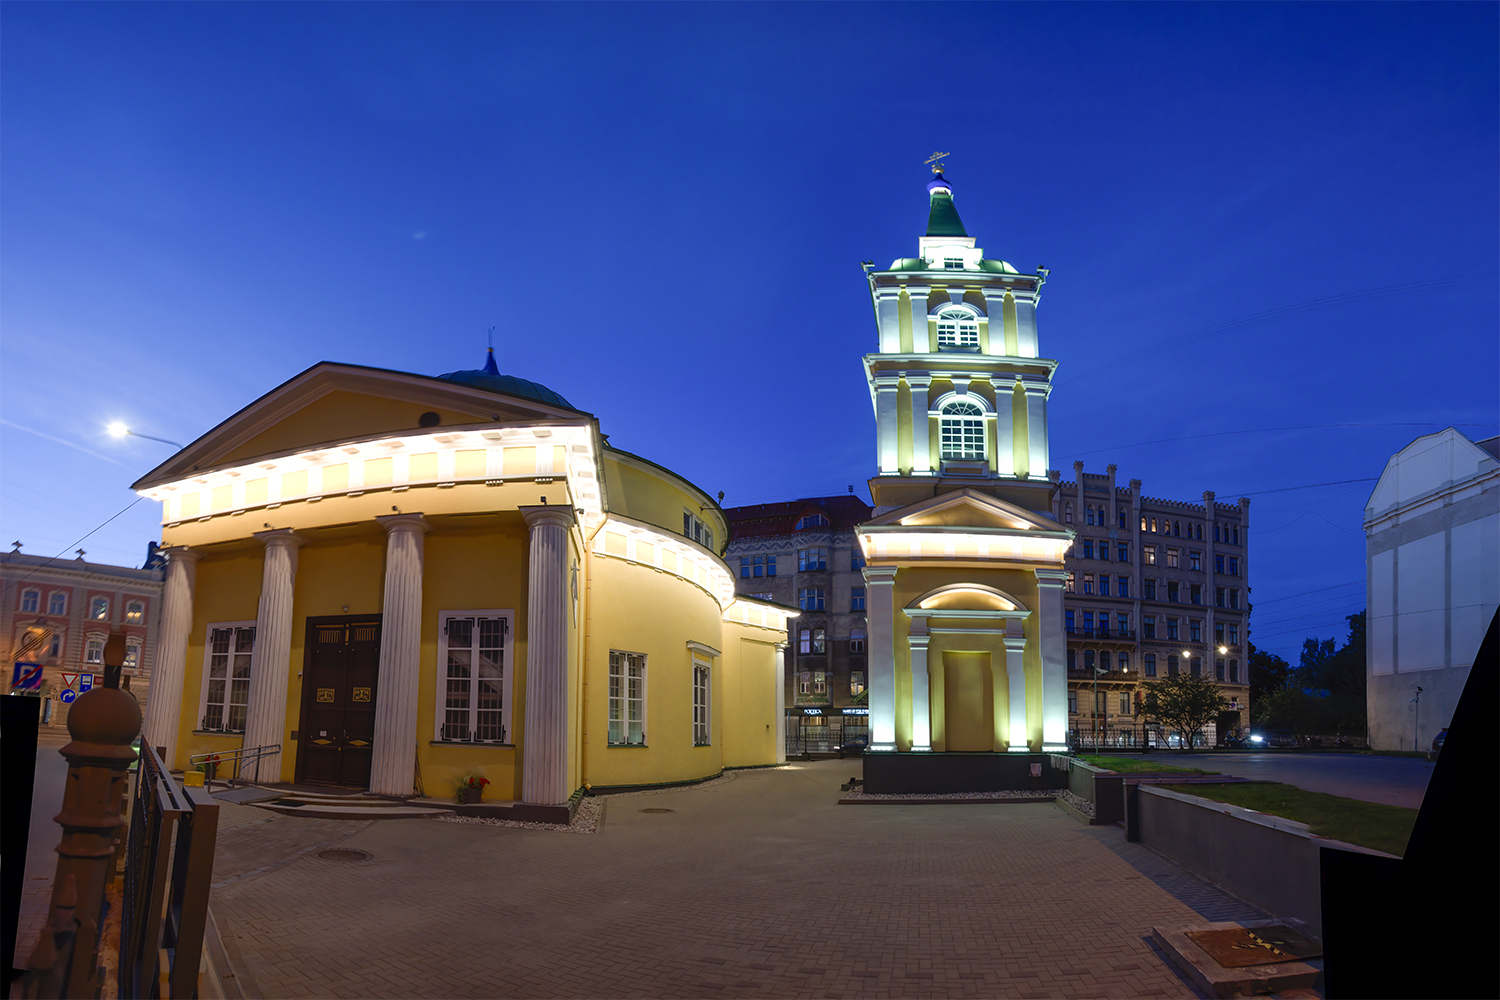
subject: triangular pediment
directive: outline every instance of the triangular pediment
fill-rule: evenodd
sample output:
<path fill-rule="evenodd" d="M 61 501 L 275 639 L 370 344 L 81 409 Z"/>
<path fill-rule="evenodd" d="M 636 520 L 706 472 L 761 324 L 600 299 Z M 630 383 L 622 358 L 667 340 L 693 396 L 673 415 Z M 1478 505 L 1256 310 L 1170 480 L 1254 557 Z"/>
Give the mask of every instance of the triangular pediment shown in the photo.
<path fill-rule="evenodd" d="M 1068 531 L 1050 518 L 995 497 L 968 489 L 963 489 L 924 500 L 886 513 L 867 522 L 865 526 L 957 528 L 1059 532 Z"/>
<path fill-rule="evenodd" d="M 588 420 L 586 413 L 436 378 L 362 366 L 321 362 L 262 396 L 208 431 L 134 484 L 138 490 L 227 465 L 243 464 L 256 458 L 322 448 L 339 443 L 443 427 Z"/>

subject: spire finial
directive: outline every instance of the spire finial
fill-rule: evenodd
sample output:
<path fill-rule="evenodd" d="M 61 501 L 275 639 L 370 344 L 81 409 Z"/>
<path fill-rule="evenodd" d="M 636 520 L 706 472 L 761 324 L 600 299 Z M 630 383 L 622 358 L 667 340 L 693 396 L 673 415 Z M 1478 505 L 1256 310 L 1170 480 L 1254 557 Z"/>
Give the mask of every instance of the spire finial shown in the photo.
<path fill-rule="evenodd" d="M 942 158 L 946 157 L 951 154 L 947 152 L 935 152 L 923 163 L 931 165 L 932 172 L 939 175 L 943 174 L 944 166 L 941 162 Z"/>

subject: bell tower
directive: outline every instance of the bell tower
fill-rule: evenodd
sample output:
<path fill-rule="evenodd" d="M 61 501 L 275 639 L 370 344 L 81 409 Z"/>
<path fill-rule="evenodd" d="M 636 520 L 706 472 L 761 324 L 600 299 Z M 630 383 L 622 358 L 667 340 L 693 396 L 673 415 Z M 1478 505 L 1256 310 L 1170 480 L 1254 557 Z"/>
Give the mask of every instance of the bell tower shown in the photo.
<path fill-rule="evenodd" d="M 1047 402 L 1057 362 L 1039 357 L 1036 310 L 1048 269 L 1024 276 L 1004 260 L 987 258 L 967 231 L 954 204 L 953 189 L 938 162 L 928 185 L 929 220 L 916 257 L 896 259 L 886 271 L 865 264 L 877 326 L 878 350 L 863 358 L 876 419 L 878 474 L 869 482 L 876 515 L 954 490 L 968 488 L 1037 512 L 1049 510 Z"/>

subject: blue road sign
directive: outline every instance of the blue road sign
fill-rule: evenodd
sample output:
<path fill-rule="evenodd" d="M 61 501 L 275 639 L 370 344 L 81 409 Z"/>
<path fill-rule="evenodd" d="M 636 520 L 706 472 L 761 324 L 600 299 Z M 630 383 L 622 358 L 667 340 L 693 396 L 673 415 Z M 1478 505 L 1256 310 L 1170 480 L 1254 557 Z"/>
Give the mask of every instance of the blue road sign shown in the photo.
<path fill-rule="evenodd" d="M 70 689 L 64 689 L 60 695 L 60 700 L 65 704 L 70 704 L 78 697 L 78 693 Z"/>
<path fill-rule="evenodd" d="M 40 688 L 43 676 L 42 665 L 37 663 L 15 662 L 12 687 L 25 690 Z"/>
<path fill-rule="evenodd" d="M 91 689 L 94 683 L 94 675 L 85 673 L 80 676 L 80 693 Z"/>

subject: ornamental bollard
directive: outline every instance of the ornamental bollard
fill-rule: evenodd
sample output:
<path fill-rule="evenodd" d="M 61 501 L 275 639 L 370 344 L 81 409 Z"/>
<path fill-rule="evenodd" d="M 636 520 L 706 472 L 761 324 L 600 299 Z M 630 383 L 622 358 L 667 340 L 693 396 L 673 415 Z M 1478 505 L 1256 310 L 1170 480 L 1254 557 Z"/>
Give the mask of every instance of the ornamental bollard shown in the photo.
<path fill-rule="evenodd" d="M 126 820 L 122 810 L 127 773 L 136 756 L 131 743 L 139 733 L 142 717 L 136 698 L 118 687 L 126 650 L 125 636 L 117 631 L 110 636 L 104 650 L 105 684 L 83 693 L 73 704 L 66 721 L 72 741 L 60 750 L 69 765 L 62 811 L 54 818 L 63 828 L 49 918 L 27 963 L 27 972 L 11 995 L 40 998 L 95 998 L 104 984 L 100 959 L 102 911 L 106 888 L 114 872 L 115 840 Z"/>

